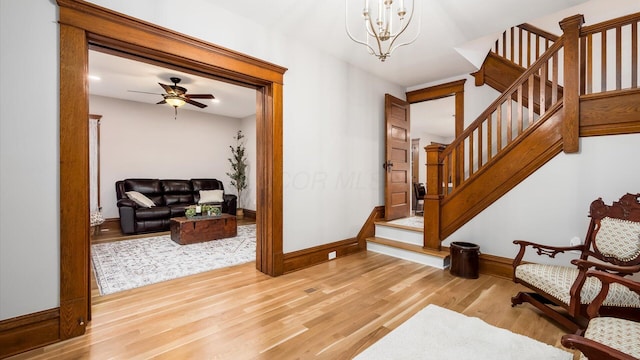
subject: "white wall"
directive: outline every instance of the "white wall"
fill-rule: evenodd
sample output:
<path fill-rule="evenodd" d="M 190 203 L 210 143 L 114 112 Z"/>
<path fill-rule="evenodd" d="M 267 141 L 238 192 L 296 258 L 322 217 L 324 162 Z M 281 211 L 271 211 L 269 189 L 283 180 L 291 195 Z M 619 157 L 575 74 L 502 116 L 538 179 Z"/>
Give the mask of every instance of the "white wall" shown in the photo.
<path fill-rule="evenodd" d="M 640 134 L 581 138 L 579 154 L 560 154 L 448 238 L 443 244 L 448 244 L 452 241 L 465 241 L 478 244 L 482 253 L 513 258 L 518 250 L 512 241 L 518 239 L 560 246 L 569 246 L 569 240 L 575 236 L 584 239 L 589 221 L 588 215 L 590 203 L 601 196 L 607 205 L 617 200 L 626 193 L 640 193 L 640 172 L 632 157 L 640 152 Z M 575 255 L 559 255 L 555 263 L 567 263 L 567 258 Z M 524 259 L 539 261 L 545 258 L 529 257 Z"/>
<path fill-rule="evenodd" d="M 231 170 L 228 159 L 231 155 L 229 145 L 235 145 L 234 135 L 241 129 L 243 122 L 239 119 L 221 116 L 216 116 L 183 108 L 178 109 L 178 117 L 174 120 L 174 109 L 168 106 L 151 105 L 99 96 L 90 96 L 90 113 L 102 116 L 100 128 L 100 161 L 101 203 L 105 218 L 119 218 L 116 204 L 115 181 L 130 178 L 149 178 L 172 179 L 215 178 L 223 181 L 226 193 L 235 193 L 235 189 L 230 185 L 230 178 L 225 174 Z"/>
<path fill-rule="evenodd" d="M 58 124 L 58 28 L 56 24 L 56 7 L 52 1 L 30 0 L 11 1 L 1 0 L 0 6 L 0 320 L 55 307 L 59 304 L 59 212 Z"/>

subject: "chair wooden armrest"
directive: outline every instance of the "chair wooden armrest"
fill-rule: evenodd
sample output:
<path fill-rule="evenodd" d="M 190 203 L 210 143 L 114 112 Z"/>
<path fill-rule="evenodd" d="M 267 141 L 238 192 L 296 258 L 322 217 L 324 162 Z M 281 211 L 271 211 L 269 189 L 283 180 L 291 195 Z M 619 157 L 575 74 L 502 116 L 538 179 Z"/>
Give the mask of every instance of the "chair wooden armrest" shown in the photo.
<path fill-rule="evenodd" d="M 564 335 L 561 339 L 562 345 L 569 348 L 578 349 L 590 360 L 609 359 L 633 360 L 638 358 L 629 354 L 624 353 L 610 346 L 586 337 L 592 325 L 590 321 L 584 336 L 578 335 L 581 333 Z M 596 277 L 601 281 L 602 287 L 600 291 L 588 307 L 587 312 L 592 320 L 599 315 L 599 310 L 609 291 L 610 283 L 618 283 L 628 288 L 640 296 L 640 283 L 632 279 L 598 270 L 588 270 L 586 274 L 589 277 Z M 604 333 L 609 334 L 609 329 L 602 327 L 602 323 L 596 326 L 598 330 L 593 332 L 594 336 Z M 634 338 L 631 336 L 637 349 L 640 338 Z M 617 319 L 617 324 L 626 323 L 630 323 L 629 321 Z M 608 341 L 606 337 L 601 341 Z"/>
<path fill-rule="evenodd" d="M 583 337 L 575 334 L 569 334 L 562 336 L 561 341 L 562 345 L 568 348 L 580 350 L 589 360 L 637 360 L 637 358 L 605 345 Z"/>
<path fill-rule="evenodd" d="M 609 273 L 603 271 L 593 270 L 587 271 L 587 276 L 591 277 L 592 276 L 597 278 L 602 282 L 602 287 L 599 293 L 587 308 L 587 312 L 590 318 L 595 317 L 599 315 L 599 310 L 607 295 L 611 283 L 618 283 L 628 288 L 640 296 L 640 282 L 635 281 L 632 279 Z M 637 268 L 640 266 L 634 266 L 631 268 Z"/>
<path fill-rule="evenodd" d="M 540 256 L 545 255 L 551 258 L 555 258 L 556 254 L 562 253 L 573 250 L 582 251 L 584 250 L 584 245 L 571 246 L 567 247 L 562 247 L 552 246 L 541 244 L 531 242 L 523 240 L 514 240 L 513 243 L 520 246 L 519 252 L 518 253 L 514 260 L 513 265 L 514 268 L 520 264 L 522 259 L 528 246 L 536 250 L 536 254 Z"/>
<path fill-rule="evenodd" d="M 596 262 L 580 259 L 574 259 L 570 262 L 575 265 L 580 269 L 588 269 L 593 268 L 599 270 L 608 272 L 612 272 L 622 276 L 630 275 L 635 273 L 640 272 L 640 265 L 628 266 L 620 266 L 606 263 Z"/>

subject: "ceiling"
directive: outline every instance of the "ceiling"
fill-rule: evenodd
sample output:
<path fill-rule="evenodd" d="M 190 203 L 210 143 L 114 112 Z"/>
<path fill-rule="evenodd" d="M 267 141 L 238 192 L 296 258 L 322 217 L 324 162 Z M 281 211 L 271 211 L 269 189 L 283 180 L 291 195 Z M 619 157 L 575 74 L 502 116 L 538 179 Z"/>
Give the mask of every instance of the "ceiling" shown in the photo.
<path fill-rule="evenodd" d="M 236 0 L 232 1 L 214 1 L 211 5 L 238 14 L 262 26 L 270 32 L 284 36 L 291 41 L 301 42 L 317 48 L 390 82 L 409 88 L 475 71 L 499 34 L 512 26 L 537 19 L 547 19 L 542 28 L 557 34 L 561 33 L 556 22 L 566 16 L 582 13 L 584 8 L 592 7 L 606 9 L 617 8 L 625 14 L 634 12 L 620 7 L 640 8 L 638 0 L 547 0 L 525 1 L 501 0 L 445 0 L 416 0 L 421 18 L 421 31 L 416 43 L 397 49 L 385 63 L 368 54 L 365 47 L 350 40 L 345 33 L 345 1 L 353 7 L 348 11 L 353 17 L 349 24 L 353 31 L 359 26 L 363 1 L 339 0 L 310 1 L 288 0 Z M 90 94 L 154 104 L 161 100 L 162 89 L 157 83 L 171 84 L 169 78 L 176 76 L 182 79 L 180 85 L 187 88 L 189 94 L 212 93 L 220 102 L 214 103 L 203 100 L 208 106 L 203 110 L 187 104 L 179 111 L 202 111 L 241 119 L 255 113 L 255 90 L 208 79 L 90 50 L 89 63 L 89 74 L 100 76 L 103 80 L 90 82 Z M 431 107 L 433 122 L 437 121 L 435 113 L 442 113 L 443 127 L 453 129 L 448 125 L 453 111 L 447 101 L 442 101 L 446 109 L 435 110 Z M 136 93 L 129 90 L 154 93 L 158 95 Z M 378 0 L 369 0 L 372 5 Z M 412 116 L 417 111 L 412 108 Z"/>
<path fill-rule="evenodd" d="M 178 111 L 192 110 L 236 118 L 243 118 L 256 113 L 256 93 L 255 89 L 238 86 L 152 65 L 146 63 L 91 50 L 89 54 L 89 74 L 100 78 L 100 80 L 89 80 L 89 94 L 151 104 L 155 104 L 163 99 L 161 95 L 165 91 L 158 83 L 173 85 L 169 77 L 177 77 L 182 79 L 179 85 L 188 89 L 187 94 L 213 94 L 216 101 L 201 99 L 195 100 L 208 106 L 202 109 L 186 103 Z M 161 106 L 170 107 L 165 104 Z M 153 93 L 147 94 L 139 92 Z"/>

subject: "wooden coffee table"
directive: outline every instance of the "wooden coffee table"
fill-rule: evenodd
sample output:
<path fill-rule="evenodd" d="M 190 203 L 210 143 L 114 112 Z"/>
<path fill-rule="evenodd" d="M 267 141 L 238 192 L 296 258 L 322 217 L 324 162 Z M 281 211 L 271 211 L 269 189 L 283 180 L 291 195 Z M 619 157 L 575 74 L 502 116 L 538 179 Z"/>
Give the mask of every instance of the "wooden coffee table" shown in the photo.
<path fill-rule="evenodd" d="M 223 214 L 213 217 L 202 216 L 189 218 L 185 217 L 171 218 L 170 223 L 171 239 L 177 243 L 183 245 L 237 236 L 237 224 L 236 217 L 228 214 Z"/>

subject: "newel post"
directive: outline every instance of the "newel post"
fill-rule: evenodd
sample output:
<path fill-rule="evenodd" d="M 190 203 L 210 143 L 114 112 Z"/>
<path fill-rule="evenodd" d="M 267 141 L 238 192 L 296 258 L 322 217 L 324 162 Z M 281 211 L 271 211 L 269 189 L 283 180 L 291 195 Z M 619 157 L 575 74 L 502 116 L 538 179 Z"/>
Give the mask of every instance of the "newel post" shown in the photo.
<path fill-rule="evenodd" d="M 560 26 L 564 33 L 564 75 L 563 106 L 564 116 L 562 132 L 563 142 L 563 149 L 565 153 L 574 153 L 579 151 L 580 95 L 580 63 L 579 48 L 580 32 L 584 19 L 583 15 L 576 15 L 564 19 L 560 22 Z"/>
<path fill-rule="evenodd" d="M 441 246 L 440 231 L 440 203 L 443 191 L 442 190 L 443 185 L 442 178 L 442 168 L 443 164 L 440 161 L 440 155 L 445 147 L 441 145 L 430 145 L 425 147 L 427 161 L 426 168 L 427 174 L 426 179 L 426 195 L 424 199 L 424 243 L 423 247 L 429 249 L 440 250 Z"/>

